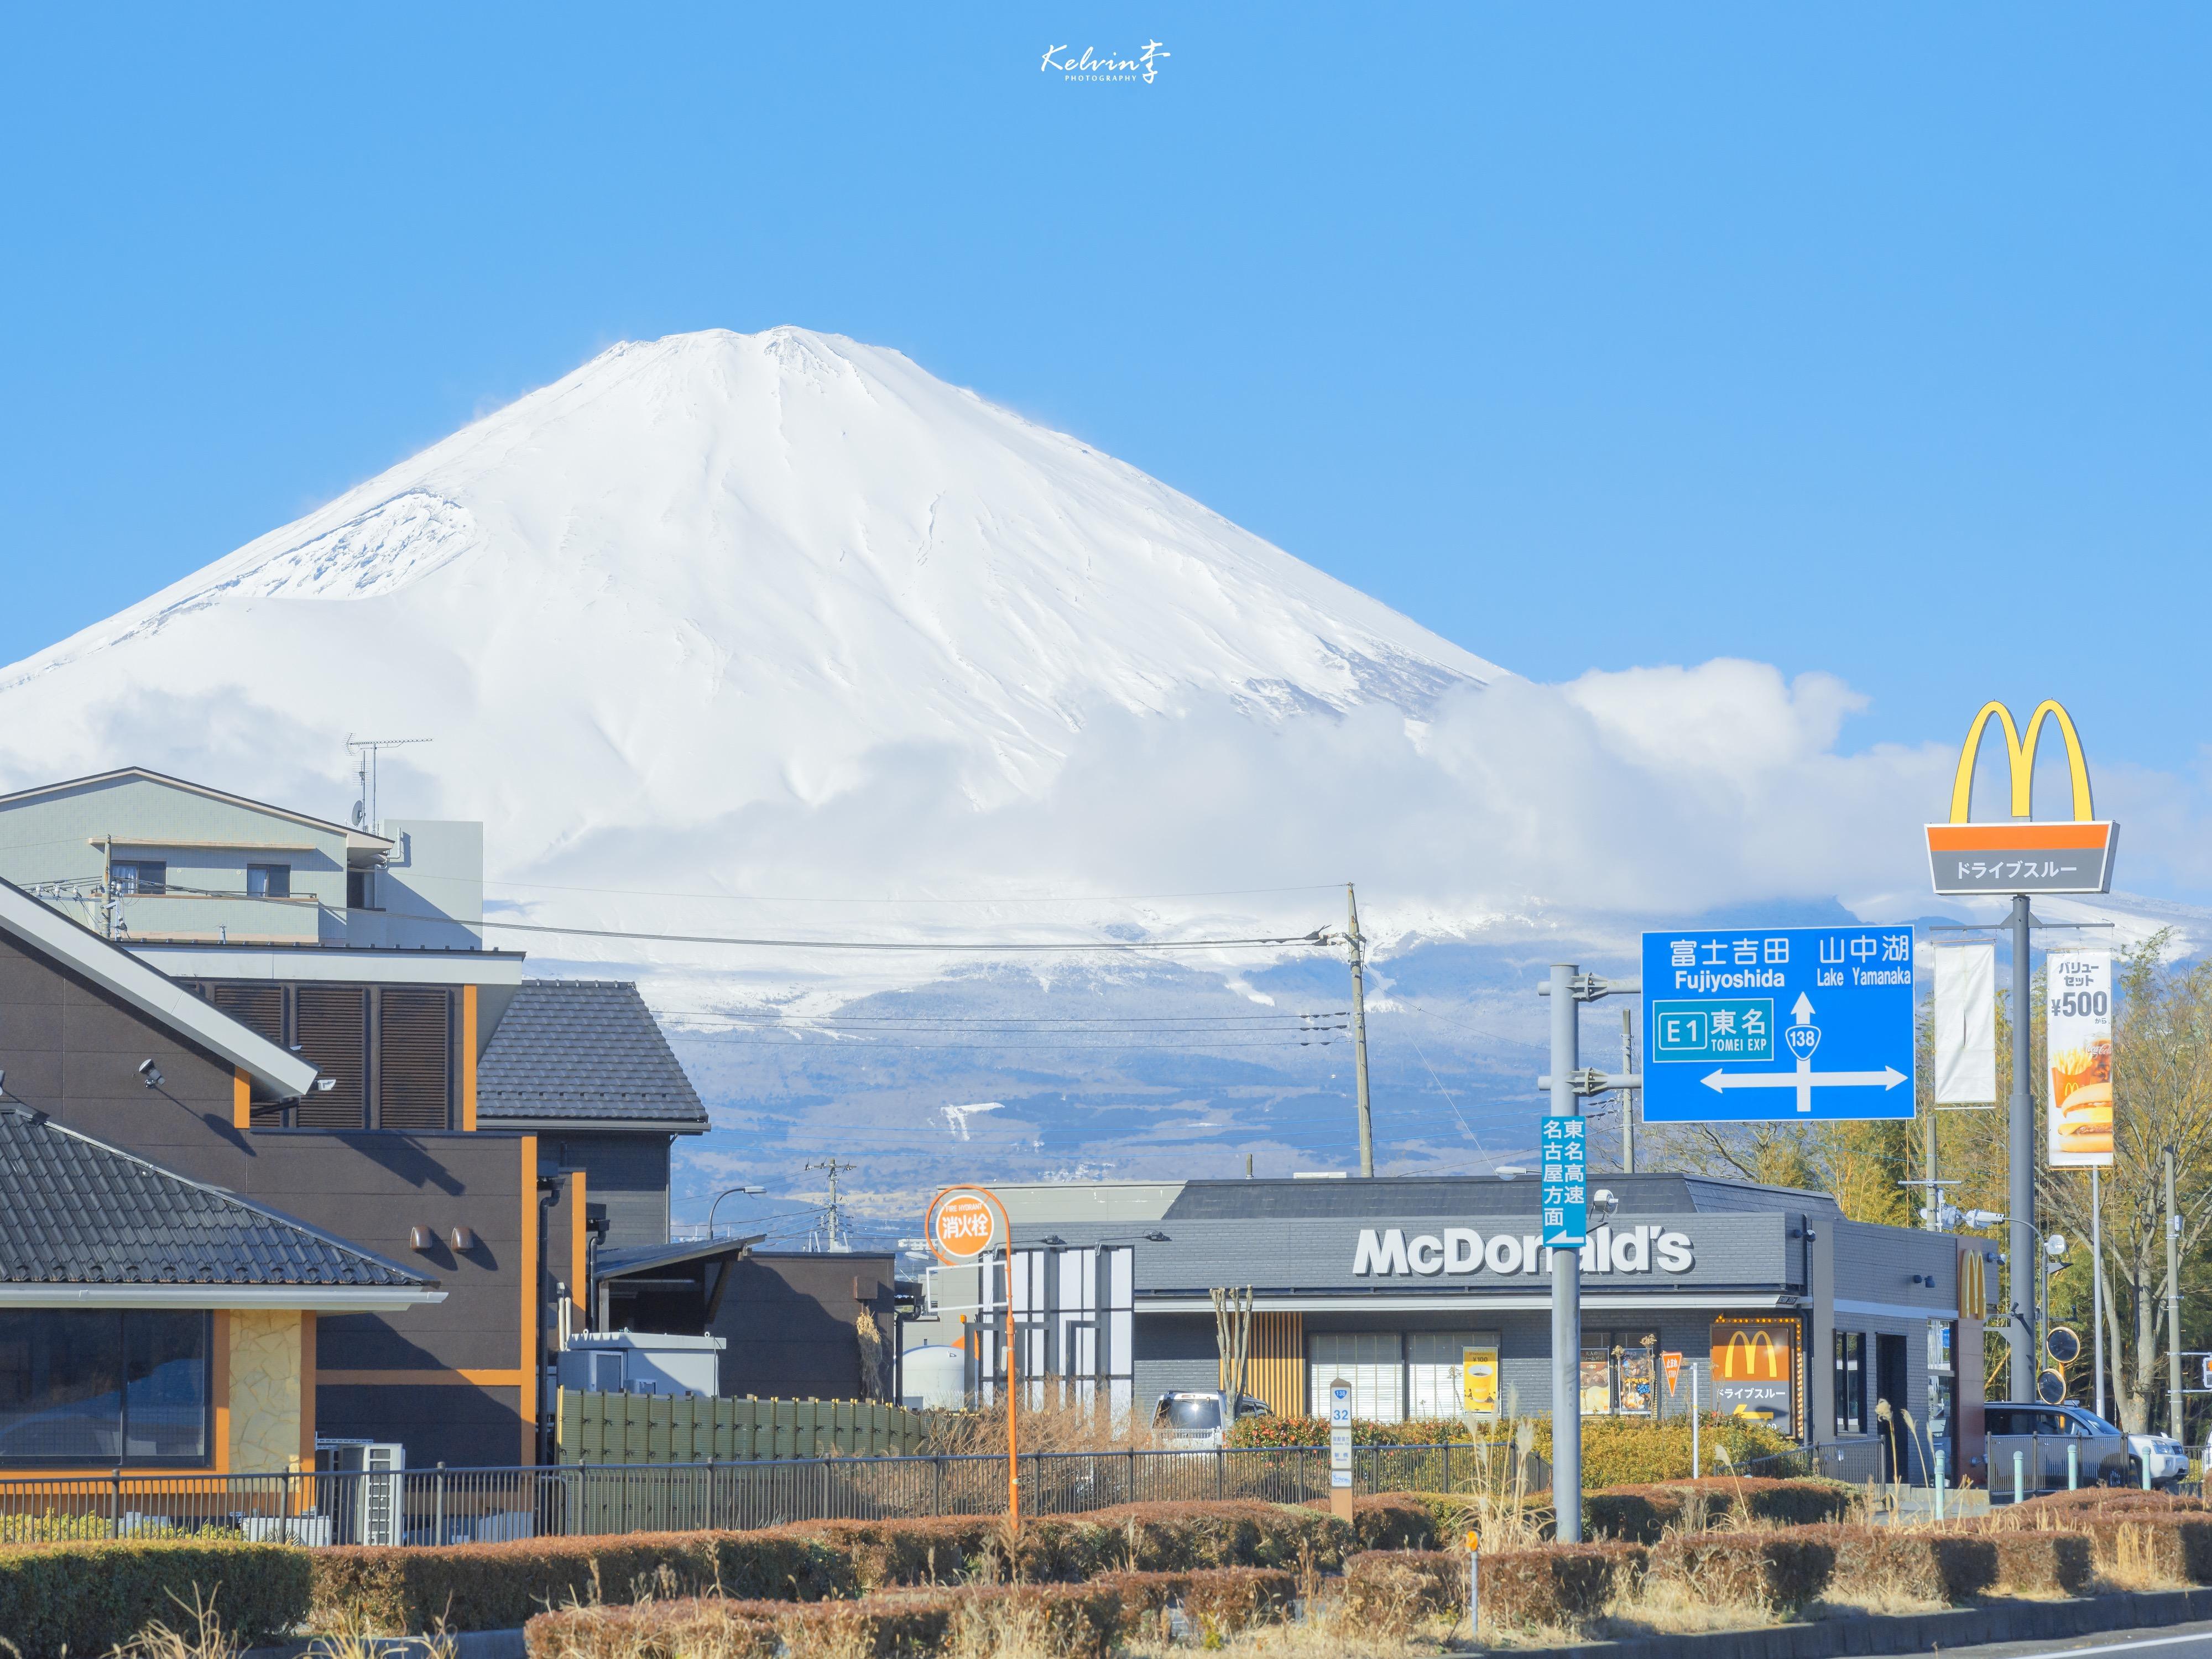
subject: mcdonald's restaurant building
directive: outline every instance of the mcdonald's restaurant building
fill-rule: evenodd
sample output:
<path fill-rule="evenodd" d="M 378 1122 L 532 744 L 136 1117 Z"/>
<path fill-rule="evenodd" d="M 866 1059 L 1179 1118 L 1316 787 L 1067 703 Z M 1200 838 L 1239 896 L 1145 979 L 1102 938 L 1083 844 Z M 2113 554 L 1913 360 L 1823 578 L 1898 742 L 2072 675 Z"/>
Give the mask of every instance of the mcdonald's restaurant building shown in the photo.
<path fill-rule="evenodd" d="M 1384 1420 L 1551 1412 L 1549 1253 L 1538 1246 L 1537 1183 L 1488 1176 L 997 1186 L 1013 1228 L 1012 1299 L 1023 1377 L 1148 1410 L 1162 1392 L 1222 1388 L 1212 1290 L 1251 1287 L 1253 1310 L 1244 1388 L 1279 1414 L 1322 1415 L 1332 1378 L 1351 1382 L 1358 1417 Z M 1953 1479 L 1982 1480 L 1981 1328 L 1986 1311 L 1985 1241 L 1846 1220 L 1826 1194 L 1673 1174 L 1605 1176 L 1620 1206 L 1583 1250 L 1580 1407 L 1585 1416 L 1681 1414 L 1692 1407 L 1752 1415 L 1817 1450 L 1824 1473 L 1925 1482 L 1931 1459 Z M 982 1313 L 908 1339 L 963 1344 L 972 1389 L 988 1397 L 1003 1384 L 1004 1269 L 994 1267 L 981 1287 Z"/>

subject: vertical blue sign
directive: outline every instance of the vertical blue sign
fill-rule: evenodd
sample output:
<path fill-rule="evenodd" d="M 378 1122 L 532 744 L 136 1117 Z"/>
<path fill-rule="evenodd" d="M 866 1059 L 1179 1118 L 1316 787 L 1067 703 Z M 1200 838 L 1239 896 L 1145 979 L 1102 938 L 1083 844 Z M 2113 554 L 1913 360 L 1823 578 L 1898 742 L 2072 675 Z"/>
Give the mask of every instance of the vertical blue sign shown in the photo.
<path fill-rule="evenodd" d="M 1547 1247 L 1581 1246 L 1587 1242 L 1586 1120 L 1580 1117 L 1547 1116 L 1541 1121 L 1539 1140 L 1542 1160 L 1541 1188 L 1541 1243 Z"/>

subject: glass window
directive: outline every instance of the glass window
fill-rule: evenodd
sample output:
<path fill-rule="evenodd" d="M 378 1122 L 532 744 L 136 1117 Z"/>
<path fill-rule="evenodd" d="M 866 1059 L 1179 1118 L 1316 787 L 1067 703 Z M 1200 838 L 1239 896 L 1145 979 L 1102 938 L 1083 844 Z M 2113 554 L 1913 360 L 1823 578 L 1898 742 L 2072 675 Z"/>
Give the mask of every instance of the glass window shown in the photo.
<path fill-rule="evenodd" d="M 1321 1333 L 1310 1336 L 1310 1383 L 1312 1415 L 1327 1418 L 1331 1383 L 1340 1376 L 1352 1385 L 1354 1418 L 1372 1421 L 1395 1422 L 1404 1419 L 1404 1368 L 1400 1333 L 1393 1332 Z"/>
<path fill-rule="evenodd" d="M 1497 1364 L 1498 1339 L 1494 1333 L 1462 1332 L 1411 1332 L 1407 1336 L 1408 1417 L 1414 1419 L 1455 1418 L 1468 1411 L 1494 1417 L 1498 1413 Z"/>
<path fill-rule="evenodd" d="M 134 1461 L 198 1461 L 205 1455 L 209 1409 L 208 1317 L 198 1312 L 127 1312 L 124 1320 L 125 1370 L 124 1412 L 125 1457 Z"/>
<path fill-rule="evenodd" d="M 210 1317 L 201 1311 L 0 1310 L 0 1463 L 203 1462 L 208 1452 Z"/>
<path fill-rule="evenodd" d="M 1865 1433 L 1867 1364 L 1866 1355 L 1867 1338 L 1863 1333 L 1836 1332 L 1834 1335 L 1835 1401 L 1835 1432 L 1839 1435 Z"/>
<path fill-rule="evenodd" d="M 111 884 L 115 892 L 124 895 L 159 895 L 167 891 L 166 860 L 112 861 L 110 866 Z"/>
<path fill-rule="evenodd" d="M 248 865 L 246 871 L 248 896 L 264 898 L 288 898 L 290 895 L 291 866 L 287 864 Z"/>
<path fill-rule="evenodd" d="M 1656 1364 L 1656 1336 L 1648 1330 L 1584 1330 L 1579 1370 L 1582 1415 L 1650 1415 L 1653 1410 Z"/>

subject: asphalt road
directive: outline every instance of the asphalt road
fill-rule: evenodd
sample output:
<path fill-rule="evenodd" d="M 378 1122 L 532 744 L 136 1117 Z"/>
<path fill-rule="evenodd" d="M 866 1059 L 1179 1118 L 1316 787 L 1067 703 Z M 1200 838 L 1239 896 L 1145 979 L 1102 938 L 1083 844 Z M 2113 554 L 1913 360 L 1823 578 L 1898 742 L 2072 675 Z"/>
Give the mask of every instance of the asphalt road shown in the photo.
<path fill-rule="evenodd" d="M 2085 1659 L 2089 1656 L 2141 1656 L 2142 1659 L 2212 1659 L 2212 1622 L 2184 1626 L 2170 1626 L 2135 1632 L 2109 1632 L 2042 1642 L 2017 1642 L 1946 1650 L 1945 1659 L 2025 1659 L 2026 1656 L 2063 1655 Z"/>

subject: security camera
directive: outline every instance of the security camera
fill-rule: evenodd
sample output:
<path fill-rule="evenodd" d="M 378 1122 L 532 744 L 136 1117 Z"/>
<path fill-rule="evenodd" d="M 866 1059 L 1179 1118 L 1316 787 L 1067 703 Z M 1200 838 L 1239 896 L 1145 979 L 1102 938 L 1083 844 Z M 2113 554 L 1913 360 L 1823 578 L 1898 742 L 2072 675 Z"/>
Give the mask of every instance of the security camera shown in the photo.
<path fill-rule="evenodd" d="M 1620 1202 L 1618 1196 L 1609 1188 L 1595 1188 L 1590 1194 L 1590 1206 L 1593 1215 L 1599 1225 L 1609 1222 L 1617 1212 Z"/>
<path fill-rule="evenodd" d="M 163 1074 L 150 1057 L 141 1062 L 137 1070 L 147 1087 L 150 1089 L 159 1088 L 164 1081 Z"/>
<path fill-rule="evenodd" d="M 318 1092 L 329 1092 L 334 1090 L 337 1085 L 337 1079 L 333 1077 L 319 1077 L 315 1080 L 314 1086 Z"/>

